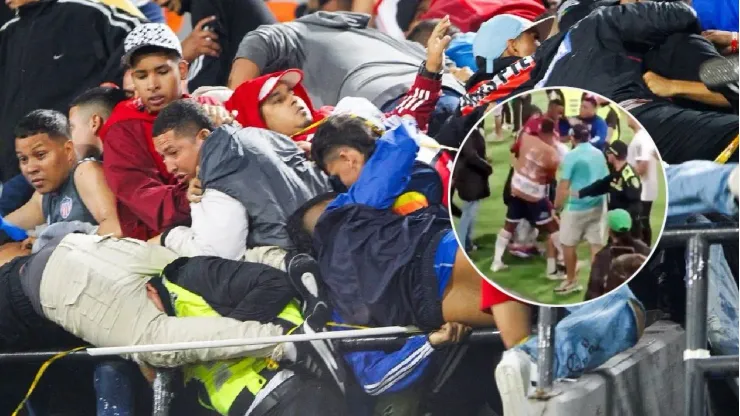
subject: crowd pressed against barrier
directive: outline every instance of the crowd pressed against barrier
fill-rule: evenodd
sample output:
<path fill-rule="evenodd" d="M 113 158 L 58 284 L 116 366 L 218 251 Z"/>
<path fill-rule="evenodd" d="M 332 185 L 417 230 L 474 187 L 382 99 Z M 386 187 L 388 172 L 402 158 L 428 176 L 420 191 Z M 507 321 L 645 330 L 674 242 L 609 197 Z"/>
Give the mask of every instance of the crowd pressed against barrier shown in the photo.
<path fill-rule="evenodd" d="M 684 2 L 491 0 L 472 14 L 461 12 L 466 0 L 309 1 L 289 23 L 275 17 L 276 1 L 9 0 L 0 9 L 0 240 L 0 352 L 13 352 L 258 338 L 286 334 L 314 334 L 360 327 L 413 326 L 422 330 L 394 350 L 343 351 L 331 340 L 140 353 L 85 362 L 59 360 L 34 384 L 38 363 L 1 363 L 0 394 L 0 414 L 12 414 L 33 383 L 33 392 L 18 415 L 135 415 L 151 412 L 151 384 L 155 368 L 178 369 L 173 415 L 376 415 L 523 414 L 537 369 L 537 334 L 532 333 L 532 308 L 481 280 L 452 231 L 447 190 L 464 184 L 452 162 L 461 144 L 485 111 L 519 93 L 542 87 L 565 85 L 587 89 L 625 106 L 653 139 L 666 165 L 669 225 L 738 219 L 737 131 L 737 4 L 728 1 L 721 12 L 702 1 Z M 587 304 L 566 308 L 555 330 L 553 372 L 557 378 L 577 378 L 637 344 L 645 329 L 646 309 L 662 309 L 681 322 L 680 300 L 668 287 L 681 285 L 686 263 L 682 252 L 656 256 L 630 284 L 616 288 L 635 262 L 608 260 L 599 267 L 624 271 L 595 284 L 615 290 Z M 710 254 L 709 343 L 715 355 L 738 354 L 737 254 L 718 244 Z M 613 133 L 618 121 L 572 129 L 578 151 L 602 153 L 590 139 Z M 642 216 L 610 195 L 619 210 L 608 219 L 615 234 L 624 235 Z M 504 346 L 462 345 L 471 329 L 496 326 Z M 528 123 L 532 105 L 523 97 L 503 107 L 517 130 Z M 194 30 L 181 42 L 170 26 L 182 13 L 190 13 Z M 537 116 L 536 141 L 556 127 L 548 112 Z M 608 146 L 615 161 L 624 161 L 626 148 Z M 479 167 L 486 178 L 491 174 L 485 160 Z M 608 168 L 597 176 L 608 184 Z"/>

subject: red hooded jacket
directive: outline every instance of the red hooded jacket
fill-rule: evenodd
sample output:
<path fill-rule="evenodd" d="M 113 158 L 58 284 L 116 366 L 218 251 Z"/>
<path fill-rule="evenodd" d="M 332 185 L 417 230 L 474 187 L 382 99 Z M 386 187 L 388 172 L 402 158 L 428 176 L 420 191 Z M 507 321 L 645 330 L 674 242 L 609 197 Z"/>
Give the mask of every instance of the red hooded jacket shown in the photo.
<path fill-rule="evenodd" d="M 175 225 L 188 224 L 190 220 L 190 210 L 187 198 L 187 184 L 178 182 L 173 176 L 168 173 L 161 157 L 155 150 L 152 138 L 152 129 L 156 114 L 148 113 L 139 99 L 131 99 L 118 104 L 100 131 L 100 136 L 103 143 L 103 165 L 106 181 L 117 199 L 117 208 L 123 236 L 145 240 L 160 234 L 166 229 Z M 198 99 L 203 104 L 215 104 L 207 99 Z"/>
<path fill-rule="evenodd" d="M 441 94 L 441 81 L 417 76 L 414 83 L 407 93 L 393 110 L 385 115 L 389 117 L 395 115 L 410 115 L 415 118 L 420 129 L 426 130 L 431 115 Z M 237 87 L 230 99 L 224 104 L 228 111 L 237 111 L 236 119 L 242 126 L 247 127 L 267 128 L 259 109 L 261 102 L 259 98 L 263 87 L 270 78 L 282 76 L 286 71 L 266 74 L 244 83 Z M 317 110 L 313 106 L 309 96 L 300 82 L 293 87 L 293 93 L 305 102 L 313 118 L 313 127 L 291 137 L 296 141 L 303 141 L 308 140 L 323 119 L 330 115 L 333 110 L 332 106 L 324 106 Z M 300 73 L 302 78 L 302 71 L 294 68 L 287 71 Z"/>

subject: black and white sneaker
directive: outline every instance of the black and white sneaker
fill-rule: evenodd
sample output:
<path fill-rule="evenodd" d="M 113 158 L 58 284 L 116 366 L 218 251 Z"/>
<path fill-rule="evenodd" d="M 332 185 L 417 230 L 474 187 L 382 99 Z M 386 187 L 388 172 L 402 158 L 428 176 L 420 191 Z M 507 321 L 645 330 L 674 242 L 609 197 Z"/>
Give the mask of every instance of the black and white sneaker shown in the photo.
<path fill-rule="evenodd" d="M 305 320 L 303 324 L 296 329 L 292 334 L 314 334 L 326 331 L 326 325 L 331 317 L 331 311 L 326 301 L 326 296 L 319 279 L 319 265 L 311 256 L 304 254 L 297 254 L 288 264 L 288 275 L 292 284 L 303 299 L 303 312 Z M 320 378 L 327 378 L 331 377 L 341 392 L 345 393 L 346 379 L 346 373 L 336 348 L 331 340 L 317 340 L 313 341 L 293 343 L 296 349 L 296 364 Z"/>
<path fill-rule="evenodd" d="M 702 82 L 709 88 L 719 88 L 723 87 L 732 89 L 737 93 L 737 88 L 739 76 L 738 61 L 738 56 L 730 58 L 719 57 L 711 59 L 703 63 L 700 67 L 699 76 Z"/>
<path fill-rule="evenodd" d="M 311 322 L 311 327 L 323 330 L 330 318 L 331 311 L 327 302 L 327 295 L 319 278 L 320 274 L 319 266 L 315 259 L 306 254 L 298 254 L 291 259 L 288 265 L 288 275 L 291 283 L 302 299 L 302 311 L 306 320 Z"/>

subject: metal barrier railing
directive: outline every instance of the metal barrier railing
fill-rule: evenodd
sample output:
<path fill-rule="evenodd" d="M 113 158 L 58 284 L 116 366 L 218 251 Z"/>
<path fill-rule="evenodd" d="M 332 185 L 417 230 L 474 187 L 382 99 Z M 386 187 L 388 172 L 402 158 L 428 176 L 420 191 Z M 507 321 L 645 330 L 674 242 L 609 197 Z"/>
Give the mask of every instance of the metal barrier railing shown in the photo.
<path fill-rule="evenodd" d="M 738 375 L 738 356 L 727 356 L 711 357 L 707 348 L 707 312 L 709 244 L 727 241 L 737 241 L 739 233 L 737 224 L 730 225 L 703 224 L 698 226 L 680 227 L 665 230 L 659 244 L 661 248 L 687 245 L 687 268 L 689 274 L 686 279 L 687 290 L 686 311 L 686 348 L 684 352 L 686 386 L 685 403 L 686 414 L 690 416 L 703 416 L 705 405 L 704 383 L 706 377 L 729 377 Z M 534 398 L 547 399 L 553 395 L 553 377 L 552 366 L 554 354 L 553 344 L 556 319 L 556 309 L 548 307 L 539 307 L 538 326 L 538 381 Z M 388 336 L 339 340 L 342 351 L 374 350 L 396 350 L 405 342 L 404 337 Z M 172 395 L 171 389 L 172 371 L 159 369 L 153 384 L 154 396 L 154 416 L 167 416 Z M 0 362 L 47 360 L 59 352 L 24 352 L 20 353 L 0 353 Z M 470 343 L 501 343 L 500 333 L 493 329 L 476 329 L 465 342 Z M 65 359 L 92 359 L 105 357 L 92 357 L 83 350 L 71 353 Z"/>
<path fill-rule="evenodd" d="M 737 242 L 739 233 L 738 224 L 704 224 L 696 226 L 674 228 L 664 231 L 660 243 L 660 247 L 687 246 L 686 307 L 686 321 L 685 325 L 686 347 L 684 351 L 685 373 L 685 397 L 684 402 L 685 414 L 689 416 L 704 416 L 706 407 L 705 382 L 707 377 L 738 377 L 738 355 L 711 357 L 707 345 L 707 337 L 709 250 L 710 244 L 731 241 Z"/>
<path fill-rule="evenodd" d="M 404 344 L 409 335 L 401 336 L 382 336 L 342 339 L 338 340 L 340 351 L 347 352 L 369 350 L 394 351 L 400 349 Z M 156 369 L 156 376 L 152 384 L 153 394 L 153 416 L 168 416 L 171 402 L 174 397 L 172 382 L 174 377 L 173 369 L 160 369 Z M 59 355 L 63 351 L 37 351 L 32 352 L 0 353 L 0 364 L 4 363 L 45 361 Z M 497 345 L 503 348 L 503 343 L 499 331 L 494 328 L 474 329 L 462 343 Z M 63 358 L 67 360 L 78 360 L 99 361 L 124 360 L 120 357 L 110 356 L 94 356 L 83 350 L 68 352 Z"/>
<path fill-rule="evenodd" d="M 552 370 L 554 354 L 554 335 L 556 319 L 556 310 L 553 308 L 540 306 L 538 313 L 538 361 L 537 365 L 538 371 L 538 375 L 537 388 L 535 392 L 534 398 L 541 399 L 546 399 L 552 396 L 553 390 L 553 380 L 554 376 Z"/>

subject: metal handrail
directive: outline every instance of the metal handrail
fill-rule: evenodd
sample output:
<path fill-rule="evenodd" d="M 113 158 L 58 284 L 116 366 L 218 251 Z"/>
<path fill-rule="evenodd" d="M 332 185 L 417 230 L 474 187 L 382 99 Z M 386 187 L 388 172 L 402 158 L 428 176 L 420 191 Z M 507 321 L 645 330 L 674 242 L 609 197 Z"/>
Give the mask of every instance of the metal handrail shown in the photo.
<path fill-rule="evenodd" d="M 739 356 L 727 356 L 711 357 L 707 348 L 707 337 L 709 250 L 710 244 L 728 241 L 737 241 L 740 231 L 736 222 L 732 224 L 699 224 L 691 226 L 674 227 L 666 230 L 662 235 L 659 245 L 661 248 L 687 245 L 686 308 L 686 347 L 684 351 L 685 373 L 685 391 L 684 408 L 688 416 L 703 416 L 706 408 L 705 382 L 707 376 L 737 377 Z"/>

